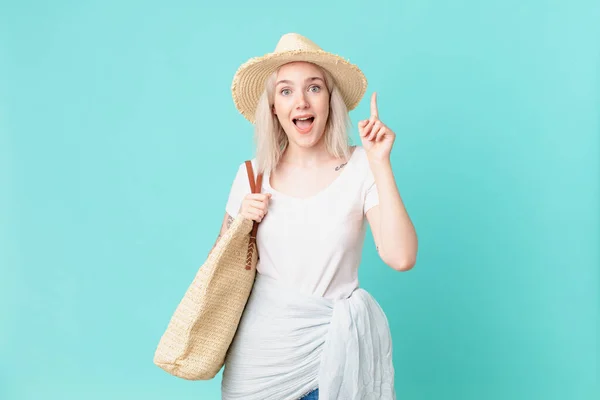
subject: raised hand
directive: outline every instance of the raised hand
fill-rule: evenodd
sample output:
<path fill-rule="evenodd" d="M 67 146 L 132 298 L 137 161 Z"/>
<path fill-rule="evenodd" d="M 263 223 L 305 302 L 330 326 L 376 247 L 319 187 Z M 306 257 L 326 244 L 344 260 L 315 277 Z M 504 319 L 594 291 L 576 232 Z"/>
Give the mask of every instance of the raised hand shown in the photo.
<path fill-rule="evenodd" d="M 370 160 L 375 161 L 384 161 L 389 159 L 392 147 L 396 137 L 395 133 L 384 124 L 379 118 L 377 103 L 376 93 L 374 92 L 371 98 L 371 115 L 369 119 L 360 121 L 358 125 L 360 138 Z"/>

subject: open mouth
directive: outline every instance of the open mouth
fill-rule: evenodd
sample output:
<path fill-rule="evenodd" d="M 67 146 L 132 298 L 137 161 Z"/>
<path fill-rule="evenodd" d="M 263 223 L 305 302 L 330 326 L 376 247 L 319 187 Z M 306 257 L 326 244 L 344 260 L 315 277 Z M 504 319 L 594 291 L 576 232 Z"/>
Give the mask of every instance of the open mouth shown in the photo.
<path fill-rule="evenodd" d="M 293 119 L 293 122 L 300 131 L 305 132 L 309 131 L 313 124 L 315 118 L 313 117 L 308 117 L 304 118 L 299 118 Z"/>

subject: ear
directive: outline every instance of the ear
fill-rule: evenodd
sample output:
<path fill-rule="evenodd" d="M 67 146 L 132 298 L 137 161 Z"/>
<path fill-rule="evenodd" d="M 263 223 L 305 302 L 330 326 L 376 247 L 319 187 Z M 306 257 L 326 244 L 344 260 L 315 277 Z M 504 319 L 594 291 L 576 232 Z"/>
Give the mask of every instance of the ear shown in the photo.
<path fill-rule="evenodd" d="M 271 105 L 271 111 L 273 115 L 277 115 L 277 112 L 276 114 L 275 109 L 274 105 L 275 104 Z"/>

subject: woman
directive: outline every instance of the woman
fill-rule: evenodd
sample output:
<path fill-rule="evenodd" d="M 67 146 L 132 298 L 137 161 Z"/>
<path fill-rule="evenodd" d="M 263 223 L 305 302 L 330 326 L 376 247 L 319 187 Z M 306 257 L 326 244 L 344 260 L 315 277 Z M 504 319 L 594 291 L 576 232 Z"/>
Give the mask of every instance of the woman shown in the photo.
<path fill-rule="evenodd" d="M 324 51 L 311 41 L 297 34 L 287 34 L 281 38 L 274 52 L 248 61 L 237 71 L 232 88 L 235 103 L 239 111 L 256 126 L 257 157 L 252 161 L 255 170 L 263 174 L 263 186 L 260 194 L 251 194 L 244 163 L 240 165 L 229 195 L 221 235 L 238 214 L 260 223 L 257 236 L 259 259 L 255 284 L 225 362 L 222 389 L 224 399 L 264 400 L 327 399 L 395 399 L 390 331 L 386 317 L 374 299 L 358 285 L 357 273 L 366 229 L 365 221 L 370 224 L 377 249 L 383 261 L 397 271 L 410 270 L 416 262 L 417 236 L 397 189 L 390 162 L 390 154 L 396 135 L 379 119 L 375 94 L 371 100 L 371 116 L 358 124 L 362 146 L 350 147 L 348 132 L 348 111 L 356 107 L 366 91 L 366 79 L 358 68 L 339 57 Z"/>

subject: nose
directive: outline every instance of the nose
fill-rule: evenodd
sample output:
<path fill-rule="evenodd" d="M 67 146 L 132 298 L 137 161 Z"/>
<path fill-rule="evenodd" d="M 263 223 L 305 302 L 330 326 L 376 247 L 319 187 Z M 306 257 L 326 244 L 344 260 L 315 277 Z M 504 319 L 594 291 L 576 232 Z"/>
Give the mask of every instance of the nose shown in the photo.
<path fill-rule="evenodd" d="M 306 98 L 306 96 L 304 92 L 301 92 L 298 97 L 297 102 L 296 108 L 299 109 L 305 109 L 309 107 L 309 104 Z"/>

